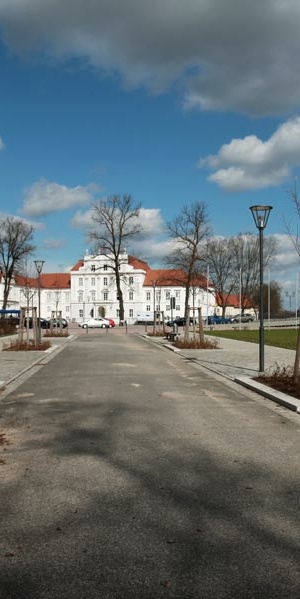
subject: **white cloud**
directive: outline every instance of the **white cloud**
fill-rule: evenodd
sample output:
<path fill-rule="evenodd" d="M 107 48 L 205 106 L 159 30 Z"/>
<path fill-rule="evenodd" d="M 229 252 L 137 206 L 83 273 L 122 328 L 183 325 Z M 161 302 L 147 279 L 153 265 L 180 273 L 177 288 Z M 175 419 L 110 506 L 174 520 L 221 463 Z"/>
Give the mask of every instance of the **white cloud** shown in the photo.
<path fill-rule="evenodd" d="M 71 226 L 75 228 L 88 230 L 91 229 L 94 223 L 92 217 L 93 213 L 93 209 L 88 209 L 90 210 L 84 211 L 78 210 L 72 218 L 71 221 Z"/>
<path fill-rule="evenodd" d="M 165 226 L 160 209 L 149 209 L 141 208 L 139 216 L 139 221 L 141 225 L 142 231 L 141 236 L 149 238 L 153 235 L 157 236 L 165 231 Z"/>
<path fill-rule="evenodd" d="M 18 221 L 21 221 L 26 224 L 30 226 L 35 230 L 45 230 L 45 226 L 44 223 L 37 222 L 23 217 L 21 216 L 11 214 L 3 212 L 0 212 L 0 218 L 3 219 L 7 218 L 11 218 Z"/>
<path fill-rule="evenodd" d="M 23 205 L 23 213 L 29 216 L 42 216 L 47 214 L 72 208 L 77 205 L 82 205 L 86 204 L 93 199 L 93 194 L 99 188 L 93 184 L 84 187 L 78 186 L 72 189 L 54 182 L 49 182 L 45 180 L 39 180 L 26 190 L 25 195 L 25 199 Z"/>
<path fill-rule="evenodd" d="M 282 114 L 300 106 L 300 81 L 298 75 L 300 3 L 293 0 L 261 0 L 257 2 L 243 2 L 239 0 L 155 0 L 149 2 L 138 0 L 100 0 L 84 3 L 80 0 L 1 0 L 0 15 L 2 36 L 8 47 L 20 53 L 37 52 L 46 59 L 59 62 L 75 57 L 100 72 L 119 73 L 127 85 L 144 86 L 156 91 L 165 89 L 179 80 L 183 84 L 185 107 L 208 110 L 237 110 L 253 114 Z"/>
<path fill-rule="evenodd" d="M 153 267 L 153 262 L 160 263 L 170 250 L 170 241 L 163 239 L 165 232 L 165 226 L 160 209 L 149 209 L 141 208 L 139 220 L 142 227 L 142 232 L 128 241 L 128 247 L 125 249 L 130 253 L 149 262 Z M 86 211 L 78 210 L 71 221 L 71 225 L 75 228 L 80 228 L 85 230 L 87 234 L 95 227 L 92 217 L 93 211 L 90 209 Z"/>
<path fill-rule="evenodd" d="M 234 139 L 229 143 L 222 146 L 216 155 L 210 155 L 200 159 L 198 164 L 200 168 L 209 168 L 215 171 L 208 177 L 209 181 L 216 183 L 222 188 L 228 191 L 236 191 L 256 189 L 279 185 L 291 177 L 292 169 L 300 165 L 300 117 L 296 117 L 283 123 L 267 141 L 263 141 L 253 134 L 242 139 Z"/>
<path fill-rule="evenodd" d="M 61 248 L 65 246 L 66 244 L 65 240 L 55 239 L 45 239 L 43 242 L 43 246 L 45 249 L 49 249 L 53 250 Z"/>
<path fill-rule="evenodd" d="M 4 150 L 5 146 L 5 145 L 1 137 L 0 138 L 0 151 L 3 150 Z"/>

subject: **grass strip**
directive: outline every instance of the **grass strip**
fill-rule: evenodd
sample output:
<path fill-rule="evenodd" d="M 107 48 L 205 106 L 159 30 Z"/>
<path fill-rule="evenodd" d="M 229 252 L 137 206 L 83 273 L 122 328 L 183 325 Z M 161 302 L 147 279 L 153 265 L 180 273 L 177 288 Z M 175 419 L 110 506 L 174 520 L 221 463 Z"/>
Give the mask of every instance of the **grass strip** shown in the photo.
<path fill-rule="evenodd" d="M 264 341 L 266 345 L 287 349 L 295 350 L 297 340 L 298 330 L 294 329 L 264 329 Z M 215 337 L 224 338 L 255 343 L 259 343 L 259 330 L 233 330 L 225 329 L 223 330 L 219 330 L 205 331 L 205 335 L 209 335 Z"/>

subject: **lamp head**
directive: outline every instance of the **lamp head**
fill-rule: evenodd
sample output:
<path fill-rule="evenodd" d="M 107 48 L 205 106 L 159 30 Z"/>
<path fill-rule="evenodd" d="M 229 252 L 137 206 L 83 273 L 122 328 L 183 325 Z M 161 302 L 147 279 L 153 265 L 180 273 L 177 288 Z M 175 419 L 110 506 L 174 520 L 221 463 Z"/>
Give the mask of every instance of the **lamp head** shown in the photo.
<path fill-rule="evenodd" d="M 250 207 L 250 209 L 252 213 L 256 227 L 261 230 L 265 228 L 267 224 L 270 212 L 272 210 L 272 206 L 264 205 L 255 205 Z"/>
<path fill-rule="evenodd" d="M 35 260 L 34 263 L 38 274 L 40 274 L 42 272 L 43 266 L 45 262 L 44 260 Z"/>

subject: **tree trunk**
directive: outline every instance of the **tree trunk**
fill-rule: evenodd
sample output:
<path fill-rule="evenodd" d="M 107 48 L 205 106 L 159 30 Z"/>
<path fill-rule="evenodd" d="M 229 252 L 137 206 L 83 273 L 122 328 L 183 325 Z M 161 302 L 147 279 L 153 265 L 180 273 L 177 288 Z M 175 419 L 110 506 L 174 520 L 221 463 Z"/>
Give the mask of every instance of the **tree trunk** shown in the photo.
<path fill-rule="evenodd" d="M 198 309 L 198 315 L 199 329 L 199 333 L 200 343 L 204 343 L 205 338 L 204 333 L 203 323 L 202 316 L 202 310 L 200 306 Z"/>

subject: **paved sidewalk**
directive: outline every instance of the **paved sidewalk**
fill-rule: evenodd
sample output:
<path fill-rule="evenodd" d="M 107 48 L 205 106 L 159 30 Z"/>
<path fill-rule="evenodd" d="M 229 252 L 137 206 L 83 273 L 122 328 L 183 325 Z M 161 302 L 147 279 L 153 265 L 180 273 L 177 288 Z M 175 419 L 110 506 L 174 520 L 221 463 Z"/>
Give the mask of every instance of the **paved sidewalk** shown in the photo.
<path fill-rule="evenodd" d="M 258 383 L 253 380 L 258 375 L 259 357 L 259 346 L 255 344 L 218 337 L 219 348 L 206 350 L 178 350 L 163 337 L 148 337 L 152 342 L 161 344 L 178 353 L 185 358 L 196 362 L 203 367 L 222 376 L 241 384 L 266 397 L 300 414 L 300 401 L 282 393 L 278 392 Z M 55 354 L 64 344 L 71 341 L 74 335 L 64 338 L 53 338 L 51 348 L 45 352 L 10 352 L 2 351 L 3 346 L 13 338 L 0 338 L 0 391 L 8 384 L 32 369 L 48 357 L 50 359 L 51 354 Z M 269 346 L 265 346 L 265 371 L 271 370 L 277 367 L 284 367 L 293 366 L 295 357 L 294 351 Z M 140 334 L 147 337 L 140 330 L 132 327 L 128 332 L 132 334 Z M 119 330 L 120 334 L 124 334 L 125 330 Z M 78 331 L 74 330 L 75 336 Z M 118 330 L 114 331 L 118 335 Z"/>
<path fill-rule="evenodd" d="M 17 339 L 18 334 L 7 337 L 0 337 L 0 391 L 9 383 L 14 381 L 23 374 L 29 371 L 36 365 L 45 360 L 45 356 L 49 355 L 55 352 L 64 344 L 72 339 L 73 336 L 61 338 L 51 338 L 51 348 L 43 352 L 39 351 L 3 351 L 3 349 L 6 345 L 9 346 L 10 342 Z"/>
<path fill-rule="evenodd" d="M 213 337 L 218 340 L 219 345 L 219 349 L 195 350 L 179 350 L 175 348 L 163 338 L 150 338 L 156 342 L 162 343 L 171 349 L 187 359 L 195 361 L 200 365 L 220 375 L 230 379 L 296 412 L 300 413 L 300 400 L 296 399 L 272 389 L 253 380 L 259 374 L 259 348 L 258 344 L 228 339 L 221 337 Z M 277 366 L 281 368 L 284 367 L 293 366 L 295 357 L 295 351 L 269 346 L 265 346 L 265 372 L 274 370 Z"/>

